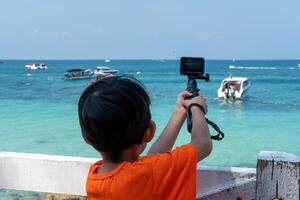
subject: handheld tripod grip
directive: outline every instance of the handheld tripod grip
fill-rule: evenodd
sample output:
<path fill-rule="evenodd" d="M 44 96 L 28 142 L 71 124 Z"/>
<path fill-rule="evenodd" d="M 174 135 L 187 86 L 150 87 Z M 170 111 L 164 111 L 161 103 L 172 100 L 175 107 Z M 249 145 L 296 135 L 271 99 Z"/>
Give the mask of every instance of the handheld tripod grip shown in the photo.
<path fill-rule="evenodd" d="M 191 93 L 192 93 L 192 96 L 187 99 L 190 99 L 194 97 L 199 96 L 199 89 L 197 87 L 197 83 L 195 79 L 189 79 L 187 84 L 187 88 L 186 90 Z M 186 116 L 187 114 L 187 129 L 189 133 L 191 133 L 192 125 L 192 117 L 191 112 L 187 111 Z"/>
<path fill-rule="evenodd" d="M 192 125 L 192 121 L 190 113 L 187 111 L 187 129 L 189 133 L 191 133 Z"/>
<path fill-rule="evenodd" d="M 197 87 L 197 83 L 195 79 L 189 78 L 187 85 L 187 91 L 193 94 L 192 96 L 187 99 L 190 99 L 194 97 L 199 96 L 199 90 Z M 224 134 L 220 129 L 218 126 L 218 125 L 211 121 L 206 118 L 205 118 L 208 125 L 210 125 L 217 133 L 216 135 L 212 135 L 211 138 L 211 139 L 216 140 L 221 140 L 224 138 Z M 187 129 L 190 134 L 192 130 L 192 114 L 188 109 L 187 112 Z"/>

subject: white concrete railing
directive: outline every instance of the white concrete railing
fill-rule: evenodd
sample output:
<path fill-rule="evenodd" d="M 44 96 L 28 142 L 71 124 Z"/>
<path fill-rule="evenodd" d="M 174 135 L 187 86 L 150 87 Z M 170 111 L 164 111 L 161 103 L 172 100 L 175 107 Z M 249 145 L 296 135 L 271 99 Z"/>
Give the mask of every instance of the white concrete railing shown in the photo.
<path fill-rule="evenodd" d="M 197 180 L 197 191 L 196 198 L 203 200 L 249 199 L 256 199 L 260 200 L 271 199 L 279 199 L 300 200 L 300 157 L 295 155 L 279 152 L 261 152 L 258 156 L 257 169 L 247 168 L 235 168 L 205 167 L 198 169 Z M 10 189 L 42 192 L 81 195 L 86 195 L 85 190 L 85 184 L 86 178 L 90 164 L 96 161 L 96 159 L 75 157 L 20 153 L 0 152 L 0 189 Z M 255 171 L 258 172 L 256 176 Z"/>
<path fill-rule="evenodd" d="M 5 189 L 11 189 L 42 192 L 70 194 L 79 195 L 85 195 L 85 182 L 89 167 L 90 164 L 96 161 L 96 159 L 64 156 L 57 156 L 38 154 L 17 153 L 3 152 L 0 155 L 0 188 Z"/>
<path fill-rule="evenodd" d="M 10 189 L 32 191 L 69 194 L 78 195 L 86 195 L 85 188 L 85 184 L 86 178 L 90 164 L 96 161 L 96 159 L 90 158 L 73 157 L 65 156 L 57 156 L 38 154 L 17 153 L 5 152 L 0 153 L 0 188 L 5 189 Z M 230 168 L 208 167 L 203 167 L 198 172 L 198 178 L 197 199 L 218 199 L 219 195 L 234 197 L 246 197 L 243 199 L 252 199 L 255 194 L 255 169 L 243 168 Z"/>

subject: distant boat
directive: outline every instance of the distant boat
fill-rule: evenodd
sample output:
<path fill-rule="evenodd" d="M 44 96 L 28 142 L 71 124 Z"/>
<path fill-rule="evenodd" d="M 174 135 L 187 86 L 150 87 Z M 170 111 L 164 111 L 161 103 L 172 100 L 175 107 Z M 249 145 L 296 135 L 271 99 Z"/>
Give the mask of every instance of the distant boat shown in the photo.
<path fill-rule="evenodd" d="M 111 74 L 107 73 L 108 74 L 102 74 L 96 75 L 96 81 L 100 80 L 104 78 L 107 78 L 115 76 L 113 75 L 115 74 Z"/>
<path fill-rule="evenodd" d="M 246 94 L 250 87 L 250 83 L 248 78 L 244 77 L 228 77 L 223 80 L 217 92 L 218 96 L 218 98 L 223 99 L 230 99 L 234 100 L 236 99 L 240 99 L 244 98 Z"/>
<path fill-rule="evenodd" d="M 35 63 L 31 64 L 25 65 L 25 68 L 28 70 L 43 70 L 47 69 L 47 65 L 43 63 Z"/>
<path fill-rule="evenodd" d="M 299 69 L 300 68 L 300 64 L 298 64 Z"/>
<path fill-rule="evenodd" d="M 107 63 L 112 61 L 110 59 L 106 59 L 105 62 Z"/>
<path fill-rule="evenodd" d="M 111 67 L 103 66 L 100 66 L 96 67 L 96 69 L 94 73 L 96 74 L 94 75 L 99 75 L 110 74 L 114 74 L 118 73 L 118 70 L 110 68 Z"/>
<path fill-rule="evenodd" d="M 86 79 L 90 79 L 94 76 L 94 72 L 90 69 L 69 69 L 71 70 L 67 70 L 64 75 L 64 80 L 71 80 Z"/>

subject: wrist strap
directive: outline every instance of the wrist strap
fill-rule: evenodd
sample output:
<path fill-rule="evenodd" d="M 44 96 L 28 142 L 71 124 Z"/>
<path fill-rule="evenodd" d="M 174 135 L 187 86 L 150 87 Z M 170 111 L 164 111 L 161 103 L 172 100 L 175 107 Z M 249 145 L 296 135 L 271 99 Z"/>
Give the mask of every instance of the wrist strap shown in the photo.
<path fill-rule="evenodd" d="M 205 113 L 206 115 L 205 110 L 202 105 L 201 105 L 197 103 L 191 103 L 188 108 L 188 112 L 192 113 L 191 112 L 191 107 L 195 106 L 199 108 L 203 113 L 205 116 Z"/>
<path fill-rule="evenodd" d="M 204 115 L 206 114 L 204 108 L 203 109 L 202 105 L 195 103 L 191 103 L 188 108 L 187 111 L 187 117 L 188 121 L 187 122 L 188 130 L 191 134 L 192 126 L 192 116 L 191 107 L 193 106 L 197 106 L 204 114 Z M 224 134 L 220 129 L 218 126 L 218 125 L 206 118 L 205 117 L 206 122 L 217 132 L 217 135 L 213 135 L 212 134 L 211 139 L 216 140 L 222 140 L 224 138 Z"/>

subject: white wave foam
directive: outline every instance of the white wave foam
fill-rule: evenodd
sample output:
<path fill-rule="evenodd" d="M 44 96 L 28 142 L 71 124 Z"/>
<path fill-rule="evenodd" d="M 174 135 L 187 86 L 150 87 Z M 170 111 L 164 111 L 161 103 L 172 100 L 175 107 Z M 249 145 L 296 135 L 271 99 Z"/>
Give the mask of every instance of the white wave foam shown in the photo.
<path fill-rule="evenodd" d="M 275 70 L 278 68 L 274 67 L 253 67 L 239 66 L 235 66 L 231 65 L 230 64 L 229 69 L 237 69 L 252 70 Z"/>

